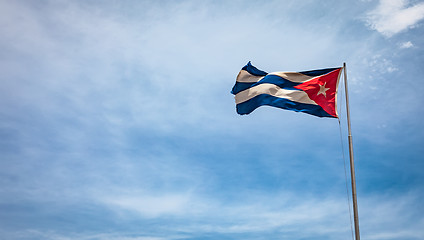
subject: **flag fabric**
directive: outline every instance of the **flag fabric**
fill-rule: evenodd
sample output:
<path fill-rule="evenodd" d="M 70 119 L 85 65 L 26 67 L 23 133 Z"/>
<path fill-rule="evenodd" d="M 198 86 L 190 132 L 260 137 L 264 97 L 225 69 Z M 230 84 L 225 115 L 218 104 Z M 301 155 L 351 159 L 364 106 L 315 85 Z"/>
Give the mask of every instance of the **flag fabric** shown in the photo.
<path fill-rule="evenodd" d="M 342 67 L 299 72 L 277 72 L 267 73 L 256 68 L 249 62 L 239 73 L 231 93 L 235 95 L 236 109 L 238 114 L 244 115 L 250 113 L 260 106 L 266 105 L 294 111 L 307 113 L 319 117 L 323 117 L 338 118 L 336 107 L 337 91 L 339 78 Z"/>

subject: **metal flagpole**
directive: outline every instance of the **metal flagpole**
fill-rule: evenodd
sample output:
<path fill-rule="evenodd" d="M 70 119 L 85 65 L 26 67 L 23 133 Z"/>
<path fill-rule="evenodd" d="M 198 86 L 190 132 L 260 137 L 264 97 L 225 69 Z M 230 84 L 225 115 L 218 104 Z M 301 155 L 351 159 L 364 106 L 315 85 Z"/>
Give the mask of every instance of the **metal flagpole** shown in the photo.
<path fill-rule="evenodd" d="M 344 79 L 345 85 L 346 107 L 347 112 L 348 134 L 349 153 L 350 161 L 351 178 L 352 192 L 353 207 L 354 215 L 355 237 L 355 240 L 360 240 L 359 227 L 358 211 L 357 202 L 356 186 L 355 173 L 354 166 L 353 147 L 351 131 L 350 115 L 349 106 L 348 90 L 347 79 L 346 63 L 343 63 Z"/>

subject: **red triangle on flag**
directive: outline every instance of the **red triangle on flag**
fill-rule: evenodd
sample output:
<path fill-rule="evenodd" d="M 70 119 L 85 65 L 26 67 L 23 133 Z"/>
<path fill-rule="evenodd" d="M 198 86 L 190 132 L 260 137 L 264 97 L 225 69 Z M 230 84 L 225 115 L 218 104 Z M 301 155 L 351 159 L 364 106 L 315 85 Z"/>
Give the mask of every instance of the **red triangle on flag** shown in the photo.
<path fill-rule="evenodd" d="M 341 69 L 340 68 L 324 75 L 318 76 L 308 81 L 298 85 L 294 87 L 301 90 L 307 93 L 310 99 L 316 102 L 320 106 L 329 114 L 332 116 L 337 117 L 336 104 L 336 95 L 339 76 Z"/>

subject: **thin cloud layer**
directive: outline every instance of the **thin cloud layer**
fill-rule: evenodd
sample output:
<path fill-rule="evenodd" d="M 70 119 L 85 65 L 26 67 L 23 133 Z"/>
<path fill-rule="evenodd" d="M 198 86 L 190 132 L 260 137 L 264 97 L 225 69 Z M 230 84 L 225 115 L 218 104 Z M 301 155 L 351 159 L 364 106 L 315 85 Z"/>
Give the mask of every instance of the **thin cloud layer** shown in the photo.
<path fill-rule="evenodd" d="M 400 44 L 400 48 L 404 49 L 409 48 L 410 48 L 414 47 L 413 43 L 410 41 L 406 41 L 408 42 L 402 42 L 404 43 Z"/>
<path fill-rule="evenodd" d="M 244 239 L 258 239 L 257 235 L 273 237 L 272 233 L 290 238 L 345 239 L 349 239 L 352 234 L 349 221 L 349 206 L 346 197 L 317 198 L 310 195 L 299 195 L 295 193 L 264 194 L 249 196 L 246 191 L 246 198 L 234 203 L 218 202 L 214 199 L 187 198 L 180 211 L 164 211 L 155 216 L 140 210 L 140 206 L 154 209 L 160 207 L 169 199 L 169 204 L 174 204 L 174 199 L 166 196 L 155 203 L 142 206 L 146 200 L 141 199 L 130 204 L 121 205 L 110 202 L 104 202 L 105 197 L 96 199 L 103 201 L 96 204 L 105 204 L 106 212 L 113 212 L 113 215 L 103 214 L 103 221 L 110 221 L 107 232 L 95 233 L 86 230 L 65 232 L 61 230 L 28 229 L 20 232 L 3 232 L 3 236 L 10 239 L 40 238 L 53 240 L 64 239 L 97 239 L 101 240 L 112 239 L 126 239 L 130 240 L 147 239 L 175 240 L 180 239 L 199 239 L 205 236 L 209 236 L 213 238 L 231 238 L 244 237 Z M 360 209 L 362 237 L 369 239 L 398 239 L 402 238 L 419 239 L 424 233 L 421 227 L 424 219 L 418 212 L 414 214 L 414 209 L 419 210 L 419 200 L 412 191 L 401 196 L 397 195 L 385 196 L 369 196 L 360 198 Z M 411 214 L 418 216 L 411 219 Z M 119 195 L 116 199 L 123 199 Z M 118 222 L 124 226 L 117 225 Z"/>
<path fill-rule="evenodd" d="M 373 10 L 368 13 L 366 19 L 370 27 L 375 30 L 387 37 L 390 37 L 396 34 L 407 30 L 415 27 L 424 17 L 424 3 L 416 3 L 415 5 L 411 5 L 408 0 L 380 0 L 379 5 Z"/>

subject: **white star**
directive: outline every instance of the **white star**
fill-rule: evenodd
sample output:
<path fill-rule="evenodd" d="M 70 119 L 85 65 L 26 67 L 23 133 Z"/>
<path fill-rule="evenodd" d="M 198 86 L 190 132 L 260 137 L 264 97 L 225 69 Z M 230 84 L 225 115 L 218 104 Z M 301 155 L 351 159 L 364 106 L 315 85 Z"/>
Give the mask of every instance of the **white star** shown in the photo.
<path fill-rule="evenodd" d="M 319 85 L 320 89 L 318 93 L 317 92 L 317 97 L 319 94 L 323 94 L 325 98 L 326 96 L 326 91 L 331 88 L 327 88 L 325 87 L 326 83 L 323 84 L 325 85 Z"/>

